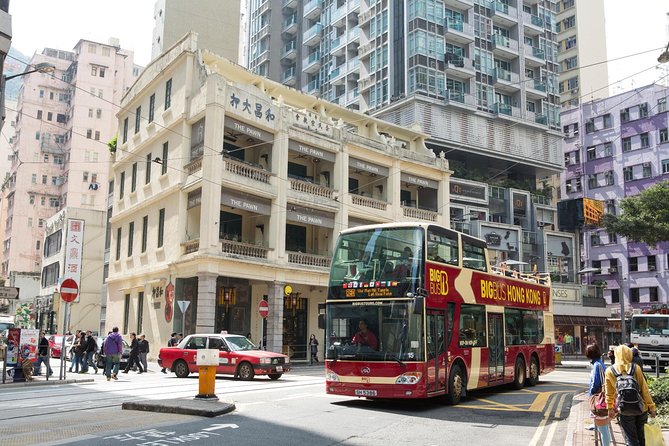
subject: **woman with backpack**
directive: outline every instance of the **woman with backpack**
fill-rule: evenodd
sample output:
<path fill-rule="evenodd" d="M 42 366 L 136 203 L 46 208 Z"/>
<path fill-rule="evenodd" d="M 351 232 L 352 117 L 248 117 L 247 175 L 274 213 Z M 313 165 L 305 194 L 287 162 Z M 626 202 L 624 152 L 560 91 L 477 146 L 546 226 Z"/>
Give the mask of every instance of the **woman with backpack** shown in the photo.
<path fill-rule="evenodd" d="M 589 389 L 588 394 L 597 401 L 600 393 L 605 391 L 604 377 L 606 368 L 602 360 L 602 353 L 600 347 L 596 344 L 591 344 L 586 347 L 586 356 L 590 361 L 593 367 L 590 379 Z M 602 446 L 609 446 L 611 441 L 610 423 L 610 418 L 604 413 L 596 413 L 594 410 L 592 416 L 595 427 L 600 434 Z"/>
<path fill-rule="evenodd" d="M 615 364 L 606 370 L 606 400 L 609 417 L 614 417 L 618 412 L 619 418 L 619 423 L 623 430 L 627 445 L 632 446 L 645 446 L 645 441 L 644 427 L 649 415 L 654 418 L 656 414 L 656 409 L 648 388 L 642 369 L 633 362 L 633 351 L 625 345 L 618 345 L 615 350 Z"/>

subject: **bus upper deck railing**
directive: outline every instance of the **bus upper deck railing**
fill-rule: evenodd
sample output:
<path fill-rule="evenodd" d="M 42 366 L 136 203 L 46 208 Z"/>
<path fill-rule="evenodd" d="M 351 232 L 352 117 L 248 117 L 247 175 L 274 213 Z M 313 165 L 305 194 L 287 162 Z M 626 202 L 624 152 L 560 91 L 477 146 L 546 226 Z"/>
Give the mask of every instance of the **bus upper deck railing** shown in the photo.
<path fill-rule="evenodd" d="M 509 277 L 537 284 L 550 286 L 551 282 L 550 273 L 541 273 L 537 272 L 529 273 L 525 273 L 514 270 L 509 269 L 508 267 L 500 266 L 491 266 L 490 268 L 492 273 L 498 275 Z"/>

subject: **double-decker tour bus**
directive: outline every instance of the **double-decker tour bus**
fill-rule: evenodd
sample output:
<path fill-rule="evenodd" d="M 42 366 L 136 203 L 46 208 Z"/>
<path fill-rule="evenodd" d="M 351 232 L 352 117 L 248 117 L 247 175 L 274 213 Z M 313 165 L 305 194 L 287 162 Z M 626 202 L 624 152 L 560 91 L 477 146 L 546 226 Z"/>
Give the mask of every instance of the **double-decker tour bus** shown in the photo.
<path fill-rule="evenodd" d="M 396 223 L 363 226 L 342 231 L 333 255 L 327 300 L 325 306 L 326 352 L 326 391 L 330 394 L 376 398 L 423 398 L 444 395 L 450 404 L 457 404 L 468 390 L 511 383 L 517 388 L 538 383 L 539 375 L 554 370 L 554 331 L 549 277 L 545 274 L 525 274 L 502 267 L 490 267 L 485 241 L 437 225 L 417 223 Z"/>

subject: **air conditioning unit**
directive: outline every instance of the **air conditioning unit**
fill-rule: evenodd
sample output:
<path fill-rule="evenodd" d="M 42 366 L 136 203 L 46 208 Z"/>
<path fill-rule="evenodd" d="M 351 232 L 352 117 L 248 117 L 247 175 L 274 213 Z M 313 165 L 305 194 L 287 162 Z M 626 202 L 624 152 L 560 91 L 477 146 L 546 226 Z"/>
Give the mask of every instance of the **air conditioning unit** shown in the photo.
<path fill-rule="evenodd" d="M 616 266 L 613 266 L 609 267 L 609 273 L 612 274 L 616 274 L 618 271 L 618 267 Z"/>
<path fill-rule="evenodd" d="M 648 267 L 648 271 L 656 271 L 656 265 L 649 265 Z"/>
<path fill-rule="evenodd" d="M 607 275 L 611 273 L 610 272 L 609 268 L 601 268 L 599 274 L 603 275 Z"/>

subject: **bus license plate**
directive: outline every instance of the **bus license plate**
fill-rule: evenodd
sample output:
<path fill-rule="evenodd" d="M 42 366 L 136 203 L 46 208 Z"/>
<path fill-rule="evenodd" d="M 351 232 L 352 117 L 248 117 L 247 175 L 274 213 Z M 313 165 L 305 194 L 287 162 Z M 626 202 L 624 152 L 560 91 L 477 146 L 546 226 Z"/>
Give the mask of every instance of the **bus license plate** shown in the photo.
<path fill-rule="evenodd" d="M 376 390 L 356 389 L 355 391 L 355 395 L 358 396 L 377 396 L 377 392 Z"/>
<path fill-rule="evenodd" d="M 283 367 L 281 366 L 277 366 L 276 369 L 277 372 L 283 372 Z"/>

